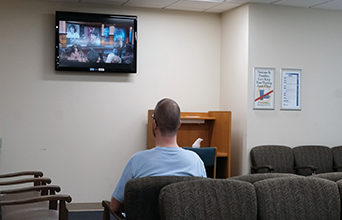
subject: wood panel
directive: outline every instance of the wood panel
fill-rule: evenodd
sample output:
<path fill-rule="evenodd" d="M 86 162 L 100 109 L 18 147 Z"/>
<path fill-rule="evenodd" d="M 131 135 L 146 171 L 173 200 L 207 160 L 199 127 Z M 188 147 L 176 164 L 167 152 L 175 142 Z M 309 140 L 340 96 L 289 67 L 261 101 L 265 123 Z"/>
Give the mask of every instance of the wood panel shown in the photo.
<path fill-rule="evenodd" d="M 179 129 L 177 136 L 177 141 L 179 146 L 184 147 L 184 146 L 191 147 L 198 137 L 203 139 L 201 147 L 217 147 L 217 155 L 216 178 L 225 178 L 230 177 L 230 167 L 231 155 L 230 151 L 231 147 L 231 111 L 210 111 L 206 113 L 200 112 L 181 112 L 181 118 L 184 122 Z M 148 110 L 147 139 L 147 149 L 155 148 L 154 137 L 152 131 L 152 118 L 153 110 Z"/>

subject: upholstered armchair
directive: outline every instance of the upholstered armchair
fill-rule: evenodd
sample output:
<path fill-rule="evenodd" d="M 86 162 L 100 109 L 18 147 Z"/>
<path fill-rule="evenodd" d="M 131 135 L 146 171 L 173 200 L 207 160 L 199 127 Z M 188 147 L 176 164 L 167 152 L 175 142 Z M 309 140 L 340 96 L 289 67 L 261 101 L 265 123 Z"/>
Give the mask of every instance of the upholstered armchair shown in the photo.
<path fill-rule="evenodd" d="M 251 149 L 250 154 L 252 166 L 251 167 L 251 173 L 265 173 L 269 172 L 280 173 L 294 173 L 294 155 L 291 147 L 281 145 L 260 145 L 262 146 L 257 146 Z"/>

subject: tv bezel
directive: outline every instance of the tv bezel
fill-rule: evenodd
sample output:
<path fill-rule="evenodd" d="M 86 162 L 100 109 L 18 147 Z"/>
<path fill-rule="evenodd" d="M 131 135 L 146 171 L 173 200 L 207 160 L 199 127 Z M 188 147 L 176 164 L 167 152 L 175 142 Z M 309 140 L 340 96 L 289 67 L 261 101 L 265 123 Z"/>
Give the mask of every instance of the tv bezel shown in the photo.
<path fill-rule="evenodd" d="M 76 12 L 60 11 L 56 11 L 55 22 L 56 22 L 55 31 L 55 71 L 69 71 L 90 72 L 113 73 L 137 73 L 137 16 L 125 15 L 110 14 L 88 13 Z M 60 57 L 59 50 L 60 38 L 59 26 L 61 21 L 87 22 L 94 23 L 98 22 L 106 24 L 111 24 L 115 18 L 115 20 L 119 19 L 132 20 L 133 26 L 133 37 L 132 41 L 134 45 L 133 50 L 133 59 L 132 63 L 128 64 L 104 63 L 92 63 L 94 64 L 79 62 L 73 62 L 72 65 L 60 65 L 59 59 Z"/>

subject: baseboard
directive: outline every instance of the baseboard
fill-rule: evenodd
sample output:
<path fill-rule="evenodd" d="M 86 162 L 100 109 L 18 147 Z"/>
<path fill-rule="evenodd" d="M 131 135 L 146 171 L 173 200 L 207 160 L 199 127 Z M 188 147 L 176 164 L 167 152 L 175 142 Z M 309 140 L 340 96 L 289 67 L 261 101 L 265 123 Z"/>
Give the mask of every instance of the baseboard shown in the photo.
<path fill-rule="evenodd" d="M 102 203 L 68 203 L 67 205 L 67 209 L 70 211 L 99 211 L 103 210 Z"/>

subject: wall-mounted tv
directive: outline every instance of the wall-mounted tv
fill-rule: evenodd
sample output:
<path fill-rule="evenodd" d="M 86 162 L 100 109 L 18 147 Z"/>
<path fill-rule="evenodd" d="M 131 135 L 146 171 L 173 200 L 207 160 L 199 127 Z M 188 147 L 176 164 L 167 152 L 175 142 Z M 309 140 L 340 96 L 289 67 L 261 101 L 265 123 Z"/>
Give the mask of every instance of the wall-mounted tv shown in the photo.
<path fill-rule="evenodd" d="M 68 12 L 56 11 L 56 25 L 55 70 L 75 71 L 100 72 L 125 73 L 137 73 L 137 16 L 86 13 Z"/>

